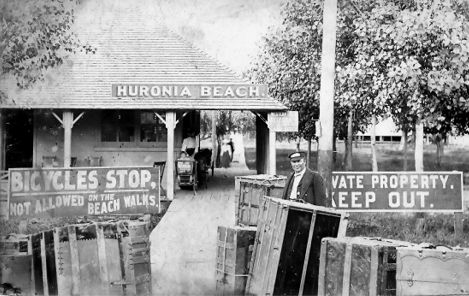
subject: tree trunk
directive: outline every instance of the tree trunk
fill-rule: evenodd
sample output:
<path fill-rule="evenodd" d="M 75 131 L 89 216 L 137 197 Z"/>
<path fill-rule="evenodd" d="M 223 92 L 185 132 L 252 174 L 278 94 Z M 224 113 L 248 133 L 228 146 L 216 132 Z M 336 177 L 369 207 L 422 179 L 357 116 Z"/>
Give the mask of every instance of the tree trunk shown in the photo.
<path fill-rule="evenodd" d="M 372 170 L 373 172 L 377 172 L 378 170 L 377 158 L 376 151 L 376 117 L 373 113 L 372 118 L 372 125 L 371 138 L 371 142 L 372 162 Z"/>
<path fill-rule="evenodd" d="M 408 169 L 408 161 L 407 157 L 408 143 L 408 135 L 407 131 L 403 131 L 403 136 L 402 134 L 403 142 L 403 171 L 407 171 Z"/>
<path fill-rule="evenodd" d="M 350 110 L 349 113 L 348 117 L 347 136 L 346 146 L 345 165 L 345 170 L 350 171 L 352 170 L 352 156 L 353 136 L 353 110 Z"/>
<path fill-rule="evenodd" d="M 297 136 L 296 145 L 296 150 L 299 151 L 300 151 L 300 142 L 301 140 L 300 139 L 302 138 L 298 137 Z"/>
<path fill-rule="evenodd" d="M 416 125 L 415 130 L 415 171 L 418 172 L 423 172 L 424 168 L 423 163 L 423 142 L 424 138 L 423 131 L 423 125 L 424 124 L 419 121 Z M 425 216 L 427 216 L 423 213 L 416 213 L 416 217 L 417 219 L 416 224 L 416 228 L 418 232 L 424 233 L 425 231 L 424 226 L 425 228 Z"/>
<path fill-rule="evenodd" d="M 308 140 L 307 156 L 306 161 L 307 159 L 307 164 L 306 164 L 308 168 L 310 168 L 311 160 L 311 144 L 312 140 L 310 137 Z"/>
<path fill-rule="evenodd" d="M 441 159 L 444 153 L 444 143 L 442 138 L 438 133 L 435 140 L 437 149 L 436 152 L 437 168 L 440 169 L 441 167 Z"/>
<path fill-rule="evenodd" d="M 401 132 L 402 136 L 401 134 L 401 139 L 399 147 L 399 151 L 403 151 L 404 149 L 404 144 L 407 139 L 407 134 L 403 129 Z"/>
<path fill-rule="evenodd" d="M 418 122 L 415 129 L 415 171 L 418 172 L 424 172 L 423 155 L 423 142 L 424 138 L 423 127 L 423 123 L 419 122 Z"/>

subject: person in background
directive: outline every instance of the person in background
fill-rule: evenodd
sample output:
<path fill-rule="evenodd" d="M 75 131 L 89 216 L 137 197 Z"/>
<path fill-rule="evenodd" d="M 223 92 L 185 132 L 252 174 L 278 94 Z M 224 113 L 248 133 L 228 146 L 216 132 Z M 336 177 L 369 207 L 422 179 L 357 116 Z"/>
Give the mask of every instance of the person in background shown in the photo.
<path fill-rule="evenodd" d="M 305 156 L 305 152 L 292 152 L 289 156 L 291 166 L 294 172 L 288 177 L 282 198 L 288 200 L 308 203 L 320 206 L 326 206 L 326 190 L 323 178 L 318 173 L 314 172 L 308 168 L 306 168 Z"/>
<path fill-rule="evenodd" d="M 192 157 L 194 156 L 194 152 L 196 152 L 197 148 L 197 140 L 195 134 L 196 133 L 192 131 L 190 132 L 189 132 L 187 137 L 185 138 L 184 139 L 182 145 L 181 150 L 187 152 L 188 155 Z"/>
<path fill-rule="evenodd" d="M 234 148 L 234 144 L 232 138 L 230 137 L 228 144 L 230 146 L 231 154 L 231 161 L 233 161 L 233 157 L 235 149 Z"/>

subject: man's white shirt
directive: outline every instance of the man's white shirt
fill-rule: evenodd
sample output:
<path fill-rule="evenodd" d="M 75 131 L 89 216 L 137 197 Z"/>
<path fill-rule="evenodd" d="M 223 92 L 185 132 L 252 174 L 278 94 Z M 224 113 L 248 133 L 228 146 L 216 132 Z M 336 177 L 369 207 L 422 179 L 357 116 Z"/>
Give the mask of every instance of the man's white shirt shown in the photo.
<path fill-rule="evenodd" d="M 296 173 L 294 174 L 294 178 L 291 190 L 290 197 L 288 198 L 293 199 L 297 199 L 298 190 L 298 186 L 306 170 L 306 168 L 301 171 L 302 172 Z"/>

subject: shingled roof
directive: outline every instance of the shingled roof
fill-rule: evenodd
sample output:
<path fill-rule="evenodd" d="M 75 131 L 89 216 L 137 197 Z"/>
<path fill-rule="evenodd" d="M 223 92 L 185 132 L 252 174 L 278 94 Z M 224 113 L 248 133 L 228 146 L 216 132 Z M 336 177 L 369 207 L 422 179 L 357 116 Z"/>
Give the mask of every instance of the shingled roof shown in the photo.
<path fill-rule="evenodd" d="M 39 109 L 44 108 L 67 109 L 160 109 L 183 110 L 199 109 L 252 110 L 286 110 L 285 106 L 268 96 L 252 98 L 215 98 L 199 99 L 179 97 L 156 98 L 150 97 L 142 99 L 123 98 L 119 99 L 112 96 L 111 88 L 113 84 L 192 84 L 243 84 L 247 83 L 229 69 L 190 44 L 158 22 L 158 13 L 155 1 L 107 1 L 91 0 L 84 2 L 84 7 L 78 10 L 74 29 L 82 41 L 87 42 L 98 50 L 93 54 L 78 53 L 72 56 L 60 66 L 49 71 L 44 82 L 37 83 L 33 88 L 25 90 L 18 89 L 11 77 L 0 82 L 0 91 L 7 95 L 2 101 L 1 108 L 30 108 Z"/>

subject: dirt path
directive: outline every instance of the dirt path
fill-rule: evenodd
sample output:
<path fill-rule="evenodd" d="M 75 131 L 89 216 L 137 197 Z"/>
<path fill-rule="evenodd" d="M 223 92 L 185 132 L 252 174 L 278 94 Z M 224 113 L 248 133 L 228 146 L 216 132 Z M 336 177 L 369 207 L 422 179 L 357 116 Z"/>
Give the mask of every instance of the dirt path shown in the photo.
<path fill-rule="evenodd" d="M 195 196 L 192 191 L 176 191 L 176 197 L 163 218 L 150 236 L 151 244 L 151 254 L 153 295 L 215 295 L 215 268 L 217 229 L 218 225 L 229 226 L 234 226 L 235 221 L 234 196 L 234 177 L 240 175 L 252 175 L 256 172 L 248 170 L 244 162 L 240 158 L 238 163 L 232 163 L 232 167 L 225 169 L 215 169 L 215 176 L 211 177 L 208 184 L 208 189 L 199 190 Z"/>

